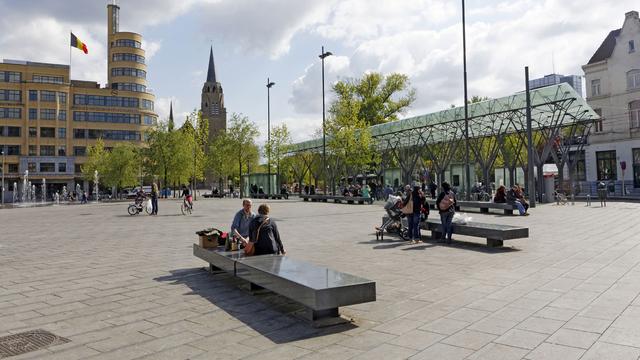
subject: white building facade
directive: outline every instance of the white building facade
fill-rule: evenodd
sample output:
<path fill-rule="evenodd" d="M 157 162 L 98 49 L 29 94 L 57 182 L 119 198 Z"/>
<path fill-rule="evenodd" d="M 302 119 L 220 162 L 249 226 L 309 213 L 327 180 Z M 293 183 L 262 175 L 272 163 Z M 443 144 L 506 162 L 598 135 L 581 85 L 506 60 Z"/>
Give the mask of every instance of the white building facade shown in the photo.
<path fill-rule="evenodd" d="M 622 28 L 611 31 L 586 65 L 581 66 L 585 73 L 587 102 L 602 118 L 593 124 L 589 138 L 589 145 L 585 147 L 584 154 L 576 154 L 575 156 L 584 156 L 584 171 L 578 174 L 578 180 L 584 184 L 582 191 L 594 193 L 597 182 L 602 181 L 608 184 L 609 191 L 619 196 L 630 194 L 640 197 L 640 48 L 640 19 L 637 10 L 626 13 Z"/>

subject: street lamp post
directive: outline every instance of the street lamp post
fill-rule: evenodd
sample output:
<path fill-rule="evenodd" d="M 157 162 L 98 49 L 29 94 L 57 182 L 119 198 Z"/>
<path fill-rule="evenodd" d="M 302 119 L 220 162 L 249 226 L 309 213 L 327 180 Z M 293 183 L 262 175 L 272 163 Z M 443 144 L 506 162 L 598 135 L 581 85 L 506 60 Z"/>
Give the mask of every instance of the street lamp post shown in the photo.
<path fill-rule="evenodd" d="M 5 155 L 4 150 L 0 150 L 0 154 L 2 155 L 2 178 L 0 187 L 1 193 L 0 198 L 1 196 L 1 202 L 2 206 L 4 204 L 5 190 L 5 185 L 4 187 L 5 179 Z"/>
<path fill-rule="evenodd" d="M 268 102 L 268 136 L 267 145 L 268 143 L 267 151 L 268 163 L 267 161 L 268 173 L 268 183 L 267 196 L 271 195 L 271 166 L 270 162 L 271 150 L 272 145 L 270 141 L 270 88 L 275 85 L 275 82 L 271 82 L 268 77 L 266 86 L 267 88 Z"/>
<path fill-rule="evenodd" d="M 323 171 L 324 193 L 326 196 L 327 192 L 327 184 L 326 171 L 327 167 L 326 162 L 326 138 L 325 115 L 325 83 L 324 66 L 325 58 L 334 54 L 328 51 L 325 53 L 323 45 L 321 48 L 321 53 L 319 56 L 321 60 L 322 64 L 322 114 L 323 146 L 323 153 L 322 157 L 323 165 Z"/>
<path fill-rule="evenodd" d="M 465 167 L 466 183 L 465 181 L 466 189 L 466 200 L 470 200 L 471 179 L 470 178 L 470 166 L 469 143 L 469 130 L 468 107 L 467 77 L 466 49 L 465 10 L 465 0 L 462 0 L 462 19 L 463 41 L 463 60 L 464 82 L 464 102 L 465 124 Z"/>

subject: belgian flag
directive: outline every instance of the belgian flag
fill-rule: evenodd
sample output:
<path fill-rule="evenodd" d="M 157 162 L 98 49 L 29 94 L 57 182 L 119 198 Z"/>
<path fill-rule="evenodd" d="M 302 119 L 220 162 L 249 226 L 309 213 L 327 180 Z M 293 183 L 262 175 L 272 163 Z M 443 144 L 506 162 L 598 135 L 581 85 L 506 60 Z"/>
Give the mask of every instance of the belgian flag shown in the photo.
<path fill-rule="evenodd" d="M 79 39 L 72 33 L 71 34 L 71 39 L 70 43 L 71 47 L 75 47 L 81 50 L 86 54 L 88 54 L 88 49 L 85 43 L 84 43 Z"/>

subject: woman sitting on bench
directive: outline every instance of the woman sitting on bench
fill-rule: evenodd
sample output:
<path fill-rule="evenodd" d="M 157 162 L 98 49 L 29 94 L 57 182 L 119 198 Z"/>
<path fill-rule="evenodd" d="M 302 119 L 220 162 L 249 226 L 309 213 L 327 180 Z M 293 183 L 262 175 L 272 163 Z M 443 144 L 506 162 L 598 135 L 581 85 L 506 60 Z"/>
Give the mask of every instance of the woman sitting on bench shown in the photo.
<path fill-rule="evenodd" d="M 276 223 L 268 217 L 271 208 L 266 204 L 261 204 L 258 209 L 258 215 L 252 219 L 249 225 L 249 241 L 247 242 L 243 239 L 245 243 L 245 255 L 253 255 L 276 254 L 285 255 L 286 253 L 282 243 Z"/>

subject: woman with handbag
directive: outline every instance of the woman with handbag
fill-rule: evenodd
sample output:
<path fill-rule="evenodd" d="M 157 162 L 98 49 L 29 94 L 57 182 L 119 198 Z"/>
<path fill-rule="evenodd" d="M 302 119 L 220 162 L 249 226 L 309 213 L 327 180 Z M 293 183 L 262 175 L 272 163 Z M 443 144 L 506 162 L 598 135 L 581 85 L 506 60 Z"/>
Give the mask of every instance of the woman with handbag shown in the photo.
<path fill-rule="evenodd" d="M 449 183 L 443 181 L 442 186 L 443 191 L 439 195 L 436 201 L 436 205 L 440 213 L 442 230 L 442 236 L 440 242 L 446 242 L 447 244 L 451 244 L 453 227 L 452 223 L 455 212 L 456 199 Z"/>
<path fill-rule="evenodd" d="M 242 238 L 245 246 L 244 249 L 245 256 L 273 254 L 285 255 L 286 253 L 281 240 L 277 226 L 274 220 L 269 218 L 270 207 L 266 204 L 261 204 L 258 209 L 258 215 L 252 219 L 249 225 L 249 242 Z"/>
<path fill-rule="evenodd" d="M 409 194 L 405 200 L 404 205 L 402 209 L 403 214 L 405 214 L 408 220 L 409 230 L 409 239 L 411 244 L 413 244 L 421 242 L 420 227 L 420 217 L 422 204 L 422 200 L 423 196 L 421 194 L 420 186 L 414 183 L 413 191 L 409 192 Z"/>

